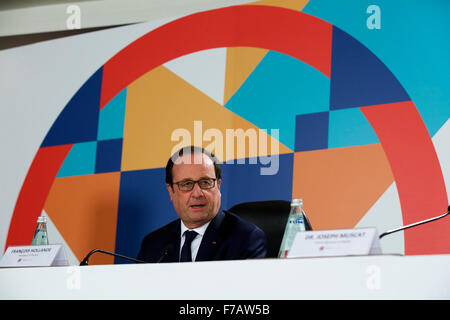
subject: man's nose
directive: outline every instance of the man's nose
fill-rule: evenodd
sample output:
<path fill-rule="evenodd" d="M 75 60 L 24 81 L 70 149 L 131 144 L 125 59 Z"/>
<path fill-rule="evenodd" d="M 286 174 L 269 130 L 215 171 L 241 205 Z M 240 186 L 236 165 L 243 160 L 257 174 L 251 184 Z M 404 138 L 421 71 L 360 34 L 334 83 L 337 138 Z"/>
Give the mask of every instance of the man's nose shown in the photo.
<path fill-rule="evenodd" d="M 192 191 L 192 195 L 198 197 L 203 196 L 203 194 L 202 190 L 197 182 L 196 184 L 195 182 L 194 187 Z"/>

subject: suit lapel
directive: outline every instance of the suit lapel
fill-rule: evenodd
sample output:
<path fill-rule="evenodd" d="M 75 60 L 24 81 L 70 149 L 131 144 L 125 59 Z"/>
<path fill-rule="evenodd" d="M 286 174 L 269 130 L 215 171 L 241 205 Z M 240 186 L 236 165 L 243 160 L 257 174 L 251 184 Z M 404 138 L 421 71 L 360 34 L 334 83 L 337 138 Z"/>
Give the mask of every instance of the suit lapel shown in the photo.
<path fill-rule="evenodd" d="M 206 261 L 210 260 L 214 256 L 218 249 L 221 243 L 222 238 L 222 234 L 220 232 L 220 227 L 222 223 L 225 216 L 221 210 L 211 222 L 206 230 L 204 234 L 196 257 L 196 261 Z"/>
<path fill-rule="evenodd" d="M 162 261 L 163 262 L 179 262 L 180 242 L 181 224 L 179 219 L 171 231 L 169 238 L 166 245 L 165 246 L 172 244 L 173 248 L 168 254 Z"/>

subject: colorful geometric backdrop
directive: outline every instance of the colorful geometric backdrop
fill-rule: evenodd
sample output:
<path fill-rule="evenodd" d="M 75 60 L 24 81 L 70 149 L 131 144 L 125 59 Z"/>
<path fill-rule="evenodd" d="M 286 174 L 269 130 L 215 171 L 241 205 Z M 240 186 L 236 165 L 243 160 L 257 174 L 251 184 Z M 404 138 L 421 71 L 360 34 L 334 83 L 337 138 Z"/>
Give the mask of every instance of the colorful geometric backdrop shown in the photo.
<path fill-rule="evenodd" d="M 222 208 L 227 209 L 239 202 L 300 197 L 314 229 L 356 228 L 375 204 L 393 185 L 401 210 L 381 213 L 377 219 L 400 214 L 404 225 L 443 213 L 449 203 L 442 167 L 431 138 L 449 120 L 449 104 L 438 106 L 430 117 L 430 110 L 420 110 L 418 101 L 405 88 L 385 61 L 357 39 L 332 22 L 332 2 L 308 1 L 282 1 L 283 7 L 267 6 L 267 1 L 254 5 L 236 6 L 198 13 L 173 20 L 135 40 L 119 51 L 90 76 L 65 107 L 51 127 L 35 156 L 17 199 L 5 246 L 30 243 L 37 217 L 44 209 L 79 261 L 94 247 L 136 257 L 142 239 L 149 232 L 177 218 L 164 185 L 164 167 L 174 145 L 170 135 L 176 128 L 187 128 L 194 136 L 194 121 L 202 121 L 202 129 L 216 128 L 225 133 L 226 129 L 267 129 L 268 141 L 279 145 L 279 169 L 276 175 L 260 175 L 261 164 L 223 163 Z M 404 254 L 450 253 L 450 219 L 404 232 Z M 91 263 L 113 263 L 113 258 L 98 256 Z M 279 129 L 279 137 L 271 137 L 269 129 Z"/>

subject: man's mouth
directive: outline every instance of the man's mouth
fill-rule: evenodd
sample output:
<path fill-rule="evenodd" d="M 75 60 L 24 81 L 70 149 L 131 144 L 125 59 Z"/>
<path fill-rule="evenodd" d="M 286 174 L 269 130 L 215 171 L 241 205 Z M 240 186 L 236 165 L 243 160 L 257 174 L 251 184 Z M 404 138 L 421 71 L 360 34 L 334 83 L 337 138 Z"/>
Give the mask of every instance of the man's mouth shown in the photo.
<path fill-rule="evenodd" d="M 202 208 L 206 206 L 206 204 L 192 204 L 194 205 L 190 205 L 190 207 L 195 209 L 200 208 Z"/>

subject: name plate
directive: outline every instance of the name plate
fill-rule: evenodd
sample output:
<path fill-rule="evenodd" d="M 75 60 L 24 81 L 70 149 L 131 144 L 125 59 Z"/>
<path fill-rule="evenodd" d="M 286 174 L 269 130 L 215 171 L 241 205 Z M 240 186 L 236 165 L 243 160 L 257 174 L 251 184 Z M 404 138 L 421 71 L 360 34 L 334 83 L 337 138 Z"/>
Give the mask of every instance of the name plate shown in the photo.
<path fill-rule="evenodd" d="M 43 245 L 21 246 L 9 246 L 0 262 L 0 267 L 33 267 L 56 266 L 68 266 L 69 264 L 62 244 L 56 244 L 52 245 Z"/>
<path fill-rule="evenodd" d="M 370 255 L 382 253 L 376 228 L 359 228 L 355 229 L 325 230 L 300 232 L 297 233 L 290 251 L 287 256 L 288 258 L 303 257 L 337 256 L 358 255 Z"/>

